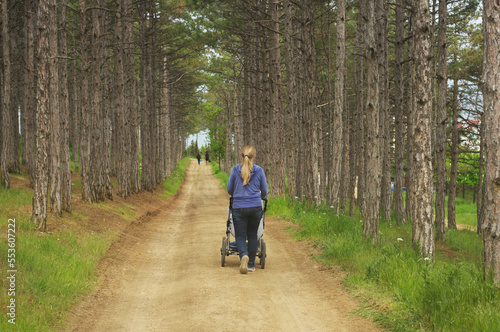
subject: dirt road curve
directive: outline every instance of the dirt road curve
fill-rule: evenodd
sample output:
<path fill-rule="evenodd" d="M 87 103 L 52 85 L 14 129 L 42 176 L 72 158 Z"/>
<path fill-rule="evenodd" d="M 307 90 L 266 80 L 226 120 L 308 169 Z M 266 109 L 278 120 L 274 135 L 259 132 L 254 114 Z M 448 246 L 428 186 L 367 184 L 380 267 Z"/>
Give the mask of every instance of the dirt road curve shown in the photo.
<path fill-rule="evenodd" d="M 348 296 L 339 284 L 340 278 L 331 270 L 323 270 L 310 257 L 312 250 L 304 243 L 298 243 L 291 239 L 286 231 L 289 224 L 267 218 L 264 238 L 267 244 L 267 257 L 265 270 L 258 267 L 255 272 L 243 275 L 238 272 L 239 260 L 236 256 L 227 257 L 225 267 L 220 267 L 220 249 L 227 216 L 228 195 L 220 186 L 208 167 L 193 160 L 188 168 L 185 182 L 178 196 L 163 208 L 148 216 L 149 219 L 129 228 L 118 244 L 113 246 L 108 255 L 112 257 L 103 272 L 98 290 L 76 308 L 68 320 L 67 331 L 315 331 L 379 331 L 372 323 L 347 314 L 356 308 L 354 300 Z"/>

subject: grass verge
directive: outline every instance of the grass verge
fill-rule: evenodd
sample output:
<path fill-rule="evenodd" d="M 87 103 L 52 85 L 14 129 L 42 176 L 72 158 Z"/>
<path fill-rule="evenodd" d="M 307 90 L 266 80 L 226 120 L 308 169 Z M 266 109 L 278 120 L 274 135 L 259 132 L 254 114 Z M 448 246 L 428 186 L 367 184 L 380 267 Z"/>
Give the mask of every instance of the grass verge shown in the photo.
<path fill-rule="evenodd" d="M 163 194 L 161 196 L 167 199 L 175 194 L 180 187 L 184 179 L 186 170 L 191 160 L 191 157 L 185 157 L 178 162 L 172 173 L 162 184 L 165 189 Z"/>
<path fill-rule="evenodd" d="M 212 168 L 212 170 L 215 176 L 219 181 L 221 185 L 224 189 L 226 189 L 228 180 L 229 180 L 229 174 L 220 169 L 218 163 L 212 161 L 210 164 Z"/>

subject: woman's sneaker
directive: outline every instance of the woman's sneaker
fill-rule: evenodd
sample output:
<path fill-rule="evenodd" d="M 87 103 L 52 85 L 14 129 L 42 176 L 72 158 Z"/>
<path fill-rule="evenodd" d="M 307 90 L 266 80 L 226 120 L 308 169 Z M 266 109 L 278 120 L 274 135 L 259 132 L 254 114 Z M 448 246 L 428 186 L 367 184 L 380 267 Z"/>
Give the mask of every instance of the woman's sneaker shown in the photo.
<path fill-rule="evenodd" d="M 249 257 L 246 255 L 244 255 L 241 260 L 240 268 L 239 270 L 241 274 L 246 274 L 248 271 L 248 265 Z"/>
<path fill-rule="evenodd" d="M 255 267 L 249 267 L 247 268 L 248 272 L 254 272 L 255 271 Z"/>

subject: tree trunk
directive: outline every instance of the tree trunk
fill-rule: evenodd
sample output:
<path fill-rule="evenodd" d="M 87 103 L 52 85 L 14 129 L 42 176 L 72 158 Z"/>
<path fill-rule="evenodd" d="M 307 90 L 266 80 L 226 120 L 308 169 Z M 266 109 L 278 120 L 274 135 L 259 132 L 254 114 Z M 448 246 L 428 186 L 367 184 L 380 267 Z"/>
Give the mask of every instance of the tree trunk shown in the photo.
<path fill-rule="evenodd" d="M 447 111 L 447 82 L 448 78 L 447 71 L 447 40 L 446 36 L 447 22 L 447 0 L 440 0 L 439 7 L 439 22 L 438 45 L 438 76 L 437 74 L 438 92 L 436 126 L 436 195 L 435 210 L 436 215 L 435 219 L 436 231 L 436 235 L 438 239 L 444 239 L 446 230 L 445 223 L 445 209 L 446 187 L 446 133 Z"/>
<path fill-rule="evenodd" d="M 412 214 L 415 210 L 412 205 L 413 201 L 412 197 L 413 193 L 413 184 L 412 180 L 413 170 L 413 143 L 412 145 L 414 134 L 414 122 L 413 115 L 415 111 L 415 100 L 414 96 L 415 86 L 415 68 L 414 64 L 415 40 L 412 36 L 408 46 L 407 57 L 410 61 L 406 69 L 408 73 L 407 86 L 408 95 L 406 109 L 407 134 L 406 155 L 407 159 L 405 180 L 406 194 L 406 214 L 411 220 L 415 219 Z M 410 16 L 409 29 L 409 35 L 413 34 L 414 24 L 414 15 L 413 12 Z M 412 228 L 414 225 L 412 220 Z"/>
<path fill-rule="evenodd" d="M 150 118 L 151 108 L 151 102 L 147 87 L 153 83 L 149 81 L 151 77 L 150 50 L 150 39 L 148 35 L 147 18 L 149 14 L 146 8 L 141 8 L 141 15 L 140 29 L 141 39 L 141 51 L 142 55 L 141 62 L 141 76 L 140 80 L 141 84 L 140 111 L 141 122 L 140 124 L 142 163 L 141 186 L 144 190 L 153 191 L 151 159 L 152 155 L 152 148 L 150 130 L 150 121 L 154 120 Z M 143 3 L 141 7 L 146 6 Z"/>
<path fill-rule="evenodd" d="M 101 132 L 103 143 L 102 149 L 103 169 L 101 173 L 104 186 L 104 197 L 113 200 L 113 189 L 110 176 L 113 161 L 111 158 L 111 118 L 110 111 L 110 86 L 111 74 L 110 67 L 107 60 L 110 58 L 110 38 L 113 34 L 108 32 L 109 19 L 106 16 L 109 12 L 105 9 L 100 12 L 99 18 L 103 33 L 100 44 L 99 65 L 101 69 L 100 73 L 100 77 L 102 89 L 101 100 Z M 105 0 L 100 0 L 99 5 L 101 8 L 105 8 L 107 3 Z"/>
<path fill-rule="evenodd" d="M 379 72 L 379 130 L 380 141 L 379 142 L 381 169 L 382 174 L 381 183 L 381 206 L 383 213 L 384 220 L 391 220 L 391 155 L 391 126 L 392 118 L 389 108 L 389 79 L 388 56 L 388 7 L 383 4 L 387 1 L 381 0 L 377 0 L 375 6 L 375 16 L 377 52 L 377 56 Z"/>
<path fill-rule="evenodd" d="M 233 160 L 232 165 L 233 165 L 239 162 L 239 152 L 241 148 L 245 145 L 242 138 L 242 128 L 247 125 L 243 126 L 242 121 L 240 103 L 238 89 L 238 77 L 236 74 L 237 70 L 236 63 L 236 57 L 233 60 L 233 71 L 234 75 L 233 84 L 233 107 L 234 113 L 233 111 L 234 123 L 234 139 L 235 151 Z"/>
<path fill-rule="evenodd" d="M 61 58 L 59 61 L 59 105 L 61 117 L 61 122 L 60 126 L 61 132 L 61 193 L 61 209 L 70 213 L 71 210 L 72 184 L 71 179 L 71 170 L 69 144 L 69 123 L 70 119 L 69 110 L 68 81 L 67 59 L 66 16 L 66 1 L 59 1 L 59 31 L 60 53 Z"/>
<path fill-rule="evenodd" d="M 35 146 L 36 124 L 36 87 L 35 64 L 35 58 L 34 54 L 35 50 L 35 46 L 34 35 L 35 31 L 33 14 L 34 8 L 34 2 L 31 0 L 25 0 L 26 18 L 25 22 L 26 44 L 26 52 L 25 59 L 26 63 L 25 68 L 24 105 L 25 123 L 26 127 L 24 131 L 25 135 L 25 144 L 23 147 L 25 151 L 24 155 L 26 159 L 25 162 L 30 179 L 30 187 L 34 189 L 35 179 Z"/>
<path fill-rule="evenodd" d="M 50 187 L 51 191 L 50 195 L 52 212 L 60 216 L 62 212 L 61 203 L 61 167 L 60 156 L 61 152 L 60 125 L 59 93 L 58 62 L 57 57 L 58 53 L 57 34 L 57 6 L 55 0 L 50 0 L 49 5 L 49 43 L 51 54 L 49 69 L 50 85 L 49 83 L 51 132 L 50 141 Z"/>
<path fill-rule="evenodd" d="M 79 96 L 79 92 L 81 87 L 78 83 L 79 79 L 78 74 L 78 62 L 75 56 L 72 62 L 71 70 L 72 80 L 72 97 L 70 100 L 71 118 L 72 124 L 71 135 L 72 149 L 74 165 L 74 169 L 77 174 L 80 170 L 80 153 L 81 121 L 82 117 L 81 110 L 81 96 Z M 73 50 L 74 54 L 78 53 L 77 52 L 76 39 L 74 39 Z"/>
<path fill-rule="evenodd" d="M 296 71 L 294 58 L 294 43 L 292 37 L 293 33 L 292 18 L 292 3 L 288 0 L 284 0 L 284 49 L 285 65 L 287 76 L 286 82 L 288 103 L 286 111 L 285 132 L 286 141 L 285 146 L 285 150 L 288 153 L 284 156 L 286 159 L 286 166 L 288 182 L 288 194 L 290 198 L 294 198 L 296 194 L 295 183 L 296 185 L 296 170 L 295 165 L 297 158 L 296 151 L 297 145 L 296 136 L 297 120 L 297 96 Z"/>
<path fill-rule="evenodd" d="M 406 224 L 406 215 L 403 192 L 404 182 L 404 151 L 405 133 L 404 112 L 403 108 L 404 102 L 404 77 L 403 64 L 404 42 L 404 15 L 403 0 L 398 0 L 396 8 L 396 29 L 395 36 L 396 40 L 395 49 L 395 68 L 394 72 L 395 86 L 394 108 L 395 116 L 395 141 L 394 192 L 394 205 L 396 221 L 400 224 Z"/>
<path fill-rule="evenodd" d="M 499 89 L 500 83 L 500 49 L 500 4 L 498 0 L 483 0 L 484 48 L 482 86 L 484 99 L 485 129 L 485 136 L 484 140 L 486 153 L 485 164 L 485 194 L 484 198 L 485 214 L 482 227 L 484 250 L 484 266 L 486 279 L 492 278 L 496 285 L 500 285 L 500 167 L 500 93 Z"/>
<path fill-rule="evenodd" d="M 306 147 L 303 151 L 306 156 L 305 171 L 306 176 L 304 177 L 305 185 L 305 197 L 309 202 L 319 203 L 318 169 L 319 141 L 318 132 L 318 109 L 315 104 L 316 98 L 316 79 L 315 74 L 316 68 L 314 34 L 314 17 L 313 4 L 312 0 L 305 0 L 302 5 L 303 43 L 304 79 L 303 77 L 304 87 L 304 97 L 303 95 L 306 128 L 305 129 L 306 133 L 304 142 Z"/>
<path fill-rule="evenodd" d="M 91 17 L 92 25 L 91 51 L 92 57 L 91 67 L 92 79 L 92 87 L 90 103 L 90 111 L 91 115 L 90 119 L 91 151 L 90 157 L 91 163 L 89 168 L 90 180 L 90 186 L 91 202 L 97 202 L 104 201 L 105 197 L 105 189 L 104 176 L 105 166 L 104 162 L 105 154 L 104 143 L 103 120 L 104 116 L 103 111 L 103 83 L 101 77 L 102 45 L 103 41 L 101 20 L 102 12 L 102 8 L 93 8 Z"/>
<path fill-rule="evenodd" d="M 114 124 L 117 130 L 112 130 L 116 137 L 116 150 L 117 188 L 117 195 L 124 198 L 130 195 L 130 184 L 128 170 L 128 160 L 130 152 L 128 149 L 128 128 L 126 124 L 128 117 L 125 108 L 125 84 L 123 59 L 124 55 L 123 49 L 124 45 L 123 38 L 123 18 L 122 13 L 123 9 L 122 5 L 124 1 L 120 1 L 118 4 L 116 17 L 117 21 L 115 25 L 115 53 L 115 101 L 116 123 Z"/>
<path fill-rule="evenodd" d="M 37 105 L 37 124 L 36 146 L 35 183 L 32 204 L 32 221 L 41 231 L 45 231 L 46 226 L 48 185 L 50 126 L 50 96 L 49 92 L 50 76 L 50 65 L 51 57 L 56 56 L 52 52 L 56 51 L 50 48 L 49 39 L 51 19 L 50 10 L 50 2 L 53 0 L 41 0 L 38 4 L 37 16 L 38 26 L 38 42 L 36 52 L 37 63 L 36 67 L 37 71 L 37 87 L 36 91 Z"/>
<path fill-rule="evenodd" d="M 419 247 L 422 258 L 429 258 L 432 262 L 434 258 L 434 241 L 432 217 L 433 185 L 432 153 L 431 146 L 431 113 L 432 109 L 431 72 L 431 45 L 429 33 L 429 5 L 428 0 L 419 0 L 413 2 L 415 18 L 414 34 L 415 42 L 414 52 L 415 82 L 414 101 L 415 109 L 413 113 L 413 119 L 414 131 L 412 143 L 413 149 L 413 166 L 416 171 L 412 176 L 412 190 L 414 194 L 412 207 L 415 211 L 412 215 L 413 231 L 413 244 Z"/>
<path fill-rule="evenodd" d="M 357 197 L 356 201 L 360 209 L 360 214 L 364 215 L 363 205 L 365 189 L 365 156 L 365 150 L 364 139 L 365 135 L 364 128 L 364 102 L 363 87 L 365 79 L 364 76 L 364 62 L 362 57 L 356 54 L 353 60 L 353 74 L 355 97 L 355 102 L 356 108 L 354 117 L 355 135 L 356 139 L 355 146 L 356 156 L 355 169 L 356 179 L 353 185 L 357 185 L 357 189 L 356 191 Z M 356 49 L 360 54 L 365 48 L 364 44 L 365 26 L 363 18 L 366 14 L 366 1 L 359 1 L 359 9 L 357 22 L 356 43 L 355 41 Z M 350 211 L 354 211 L 354 206 L 350 206 Z"/>
<path fill-rule="evenodd" d="M 124 0 L 123 4 L 124 18 L 124 36 L 123 40 L 125 45 L 124 56 L 125 84 L 127 113 L 130 130 L 130 135 L 127 139 L 130 147 L 130 153 L 127 157 L 127 168 L 129 169 L 130 183 L 130 189 L 132 193 L 137 193 L 141 190 L 140 183 L 139 156 L 139 137 L 137 121 L 138 121 L 137 109 L 135 71 L 133 28 L 134 22 L 132 16 L 132 0 Z"/>
<path fill-rule="evenodd" d="M 448 200 L 448 228 L 456 229 L 455 206 L 455 202 L 457 187 L 458 152 L 458 88 L 458 79 L 454 77 L 453 94 L 453 103 L 452 107 L 453 111 L 452 122 L 452 136 L 451 157 L 450 178 Z"/>
<path fill-rule="evenodd" d="M 80 36 L 81 76 L 81 92 L 80 96 L 81 114 L 81 128 L 80 151 L 81 180 L 82 200 L 89 202 L 91 202 L 90 183 L 90 176 L 89 172 L 90 166 L 90 118 L 88 85 L 89 77 L 88 72 L 89 70 L 88 51 L 86 15 L 86 0 L 79 0 L 80 24 Z"/>
<path fill-rule="evenodd" d="M 20 65 L 21 58 L 19 55 L 17 42 L 19 33 L 13 24 L 17 24 L 15 20 L 10 23 L 9 32 L 9 44 L 10 42 L 9 50 L 10 54 L 9 58 L 11 62 L 10 65 L 10 81 L 9 85 L 10 95 L 10 103 L 9 101 L 10 108 L 9 112 L 10 116 L 10 127 L 8 127 L 10 137 L 9 139 L 11 146 L 9 150 L 10 155 L 8 159 L 9 160 L 8 167 L 10 172 L 20 173 L 19 134 L 19 122 L 20 100 L 20 92 L 19 87 L 21 82 L 19 73 L 21 72 Z"/>
<path fill-rule="evenodd" d="M 377 242 L 379 216 L 380 208 L 381 163 L 380 156 L 379 144 L 380 139 L 379 134 L 379 73 L 377 61 L 377 45 L 375 39 L 375 4 L 371 1 L 366 1 L 366 33 L 365 37 L 367 72 L 367 82 L 366 121 L 368 125 L 366 129 L 367 142 L 366 151 L 366 179 L 365 196 L 366 212 L 363 224 L 363 233 L 371 238 L 373 243 Z"/>
<path fill-rule="evenodd" d="M 477 214 L 476 212 L 477 218 L 477 226 L 476 230 L 477 234 L 482 234 L 482 227 L 484 219 L 484 192 L 485 188 L 484 183 L 484 138 L 485 134 L 484 130 L 485 124 L 485 117 L 484 112 L 481 114 L 480 137 L 480 148 L 479 163 L 478 174 L 477 197 Z"/>
<path fill-rule="evenodd" d="M 332 120 L 332 137 L 328 138 L 332 140 L 331 165 L 327 166 L 331 168 L 330 177 L 328 180 L 328 204 L 333 207 L 333 211 L 338 215 L 340 211 L 340 184 L 343 174 L 341 174 L 341 167 L 344 141 L 343 140 L 343 131 L 344 127 L 343 118 L 343 114 L 346 110 L 344 91 L 344 86 L 346 74 L 346 0 L 338 0 L 337 5 L 336 50 L 335 92 L 335 100 Z"/>
<path fill-rule="evenodd" d="M 10 188 L 9 166 L 11 163 L 11 154 L 10 149 L 15 145 L 11 143 L 10 134 L 11 123 L 10 114 L 10 97 L 11 93 L 10 82 L 11 72 L 9 34 L 9 24 L 8 1 L 4 0 L 2 3 L 2 30 L 3 64 L 3 71 L 2 108 L 2 146 L 0 160 L 0 165 L 1 171 L 0 176 L 1 184 L 6 188 Z"/>
<path fill-rule="evenodd" d="M 271 21 L 270 41 L 270 77 L 271 99 L 271 135 L 270 154 L 269 158 L 273 175 L 271 190 L 271 195 L 284 197 L 285 193 L 285 179 L 284 154 L 282 138 L 283 126 L 282 118 L 281 89 L 281 54 L 279 20 L 278 0 L 270 0 L 269 9 Z"/>
<path fill-rule="evenodd" d="M 232 111 L 231 104 L 228 99 L 229 99 L 229 90 L 226 96 L 225 118 L 226 124 L 226 135 L 225 140 L 226 144 L 225 148 L 225 152 L 224 171 L 229 174 L 231 171 L 231 167 L 232 157 L 231 159 L 232 151 L 232 135 L 233 137 L 232 128 L 232 121 L 231 117 Z"/>

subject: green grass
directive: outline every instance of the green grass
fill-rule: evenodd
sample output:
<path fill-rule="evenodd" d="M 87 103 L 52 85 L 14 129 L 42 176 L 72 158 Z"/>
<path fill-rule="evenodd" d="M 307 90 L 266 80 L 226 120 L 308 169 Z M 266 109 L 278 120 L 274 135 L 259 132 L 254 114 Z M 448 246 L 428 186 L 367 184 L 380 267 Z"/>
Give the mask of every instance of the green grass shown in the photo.
<path fill-rule="evenodd" d="M 190 157 L 185 157 L 178 162 L 172 173 L 162 184 L 164 188 L 164 192 L 161 196 L 167 199 L 175 194 L 180 187 L 184 179 L 186 170 L 190 162 Z"/>
<path fill-rule="evenodd" d="M 482 267 L 482 238 L 475 233 L 467 230 L 448 230 L 445 245 L 454 251 L 437 249 L 435 262 L 431 264 L 419 257 L 412 244 L 412 229 L 410 224 L 398 227 L 395 222 L 380 221 L 378 242 L 375 246 L 362 235 L 362 221 L 359 216 L 335 216 L 327 206 L 310 207 L 299 200 L 287 200 L 280 198 L 274 198 L 269 201 L 268 215 L 290 220 L 296 225 L 289 230 L 296 239 L 311 241 L 322 253 L 314 258 L 326 265 L 338 266 L 345 271 L 344 285 L 360 300 L 361 305 L 356 314 L 369 318 L 392 331 L 500 331 L 500 290 L 489 282 L 484 281 Z M 458 223 L 475 225 L 475 205 L 457 198 L 456 210 Z M 221 179 L 225 178 L 213 165 L 215 174 Z"/>
<path fill-rule="evenodd" d="M 456 198 L 455 201 L 455 206 L 456 224 L 468 225 L 473 227 L 477 227 L 477 211 L 476 204 L 471 203 L 468 199 Z M 446 209 L 446 216 L 448 215 L 447 208 Z M 447 205 L 447 199 L 446 202 Z"/>
<path fill-rule="evenodd" d="M 88 234 L 78 237 L 70 232 L 64 232 L 56 235 L 44 234 L 34 231 L 21 231 L 17 229 L 15 247 L 16 271 L 15 297 L 16 309 L 16 331 L 51 331 L 54 325 L 61 317 L 61 313 L 68 309 L 83 294 L 89 291 L 95 282 L 95 272 L 97 263 L 105 253 L 112 240 L 108 235 Z M 6 306 L 11 297 L 6 292 L 2 292 L 0 296 L 2 318 L 0 322 L 0 330 L 5 331 L 13 330 L 13 325 L 6 320 Z M 2 289 L 7 289 L 7 268 L 1 268 L 1 277 Z M 7 251 L 8 247 L 6 241 L 0 241 L 0 251 L 3 257 L 7 257 Z M 16 223 L 29 223 L 29 220 L 16 220 Z"/>
<path fill-rule="evenodd" d="M 221 185 L 224 189 L 226 189 L 228 180 L 229 180 L 229 174 L 221 170 L 220 169 L 218 163 L 217 163 L 213 161 L 209 163 L 211 164 L 212 170 L 215 176 L 219 181 Z"/>
<path fill-rule="evenodd" d="M 475 232 L 467 230 L 447 230 L 445 242 L 449 248 L 458 252 L 462 254 L 469 255 L 475 259 L 481 261 L 483 253 L 483 248 L 482 235 L 480 235 Z"/>
<path fill-rule="evenodd" d="M 23 206 L 31 203 L 33 195 L 32 191 L 24 189 L 6 189 L 2 186 L 0 186 L 0 206 L 11 207 Z"/>

